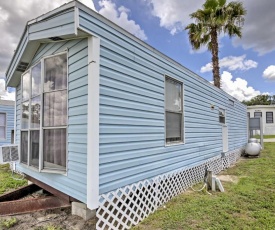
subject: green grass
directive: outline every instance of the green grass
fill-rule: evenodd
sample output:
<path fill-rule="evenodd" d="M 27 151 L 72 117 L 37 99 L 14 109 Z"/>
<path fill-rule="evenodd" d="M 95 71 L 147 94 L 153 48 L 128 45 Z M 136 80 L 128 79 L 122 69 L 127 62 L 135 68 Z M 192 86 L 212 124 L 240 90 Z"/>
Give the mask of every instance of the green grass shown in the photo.
<path fill-rule="evenodd" d="M 23 186 L 27 184 L 27 180 L 21 180 L 22 178 L 22 176 L 15 174 L 12 175 L 12 173 L 10 170 L 9 164 L 3 164 L 5 165 L 0 165 L 0 195 L 7 192 L 17 188 Z"/>
<path fill-rule="evenodd" d="M 275 172 L 274 168 L 275 162 L 275 143 L 266 143 L 265 148 L 262 152 L 260 158 L 251 158 L 239 162 L 236 167 L 229 168 L 228 170 L 222 172 L 222 174 L 239 176 L 239 183 L 222 183 L 225 189 L 225 193 L 214 192 L 212 196 L 201 192 L 193 192 L 189 191 L 174 198 L 163 207 L 158 210 L 133 229 L 139 230 L 148 229 L 225 229 L 275 229 Z"/>
<path fill-rule="evenodd" d="M 275 135 L 263 135 L 264 140 L 265 139 L 268 139 L 275 138 Z M 260 135 L 255 135 L 252 137 L 259 139 L 260 139 Z"/>
<path fill-rule="evenodd" d="M 8 229 L 14 226 L 18 223 L 18 220 L 14 217 L 9 218 L 5 219 L 0 222 L 0 226 L 4 229 Z"/>

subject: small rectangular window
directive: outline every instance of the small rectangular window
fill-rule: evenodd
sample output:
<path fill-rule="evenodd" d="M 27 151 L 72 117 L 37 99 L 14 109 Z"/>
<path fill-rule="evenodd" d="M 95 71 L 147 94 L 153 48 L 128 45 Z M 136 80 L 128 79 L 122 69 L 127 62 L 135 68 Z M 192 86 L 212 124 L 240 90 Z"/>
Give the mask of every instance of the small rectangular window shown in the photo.
<path fill-rule="evenodd" d="M 234 101 L 230 99 L 229 100 L 229 104 L 230 106 L 234 106 Z"/>
<path fill-rule="evenodd" d="M 266 123 L 273 123 L 273 112 L 266 112 Z"/>
<path fill-rule="evenodd" d="M 254 112 L 254 118 L 257 118 L 262 117 L 262 112 Z"/>
<path fill-rule="evenodd" d="M 169 77 L 165 77 L 165 102 L 166 132 L 166 143 L 170 144 L 183 142 L 183 109 L 182 100 L 183 96 L 182 91 L 182 83 L 173 79 Z"/>
<path fill-rule="evenodd" d="M 247 117 L 250 118 L 250 112 L 247 112 Z"/>
<path fill-rule="evenodd" d="M 6 113 L 0 113 L 0 139 L 6 139 Z"/>
<path fill-rule="evenodd" d="M 219 122 L 225 124 L 225 110 L 220 108 L 219 109 Z"/>

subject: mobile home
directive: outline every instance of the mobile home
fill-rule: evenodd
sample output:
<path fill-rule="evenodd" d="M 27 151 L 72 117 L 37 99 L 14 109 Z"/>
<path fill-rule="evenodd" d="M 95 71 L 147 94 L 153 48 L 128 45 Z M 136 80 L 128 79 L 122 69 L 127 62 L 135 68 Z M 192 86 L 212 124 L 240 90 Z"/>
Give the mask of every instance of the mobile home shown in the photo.
<path fill-rule="evenodd" d="M 28 179 L 51 188 L 68 197 L 69 200 L 77 200 L 86 204 L 90 210 L 97 209 L 98 229 L 128 228 L 140 221 L 173 196 L 183 191 L 189 186 L 203 178 L 205 167 L 211 168 L 216 173 L 236 161 L 247 141 L 247 121 L 246 106 L 186 68 L 148 45 L 94 11 L 75 0 L 27 23 L 23 34 L 6 73 L 7 85 L 16 88 L 16 142 L 19 147 L 20 160 L 16 168 L 24 173 Z"/>

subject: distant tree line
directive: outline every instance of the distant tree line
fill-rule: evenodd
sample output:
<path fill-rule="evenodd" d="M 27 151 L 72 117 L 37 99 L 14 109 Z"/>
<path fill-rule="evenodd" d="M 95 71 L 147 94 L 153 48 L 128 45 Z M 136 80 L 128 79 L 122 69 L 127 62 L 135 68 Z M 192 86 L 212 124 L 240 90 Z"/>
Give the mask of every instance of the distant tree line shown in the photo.
<path fill-rule="evenodd" d="M 267 105 L 274 104 L 275 106 L 275 95 L 272 96 L 268 95 L 259 95 L 254 97 L 250 100 L 246 101 L 242 101 L 242 103 L 248 106 L 257 105 Z"/>

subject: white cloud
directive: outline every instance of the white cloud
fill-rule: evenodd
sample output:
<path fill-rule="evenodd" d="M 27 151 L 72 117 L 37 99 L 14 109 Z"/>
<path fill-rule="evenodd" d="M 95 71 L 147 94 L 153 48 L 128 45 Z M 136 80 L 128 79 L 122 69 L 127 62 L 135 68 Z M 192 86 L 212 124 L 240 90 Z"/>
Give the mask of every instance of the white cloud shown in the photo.
<path fill-rule="evenodd" d="M 275 78 L 275 65 L 271 65 L 269 66 L 265 69 L 263 73 L 263 77 L 268 80 L 273 80 L 274 82 Z"/>
<path fill-rule="evenodd" d="M 121 6 L 117 9 L 115 4 L 111 1 L 107 0 L 101 0 L 103 1 L 99 1 L 99 6 L 100 4 L 101 8 L 98 12 L 107 18 L 111 21 L 117 24 L 134 35 L 142 40 L 147 40 L 147 36 L 145 34 L 144 30 L 142 30 L 140 26 L 134 21 L 128 18 L 130 10 L 123 6 Z"/>
<path fill-rule="evenodd" d="M 4 79 L 0 79 L 0 99 L 5 100 L 13 100 L 14 102 L 15 98 L 15 92 L 13 91 L 14 92 L 9 92 L 9 90 L 5 90 L 5 81 Z"/>
<path fill-rule="evenodd" d="M 189 15 L 201 7 L 204 1 L 202 0 L 191 1 L 191 0 L 187 1 L 177 0 L 147 0 L 150 4 L 152 8 L 152 14 L 160 19 L 160 26 L 165 28 L 169 30 L 172 35 L 173 35 L 178 32 L 181 32 L 185 27 L 185 26 L 191 22 L 190 17 Z"/>
<path fill-rule="evenodd" d="M 258 64 L 258 63 L 252 60 L 248 60 L 244 58 L 246 58 L 246 55 L 235 57 L 237 56 L 230 56 L 222 58 L 219 62 L 220 64 L 220 68 L 225 68 L 231 71 L 238 70 L 244 70 L 242 71 L 248 70 L 252 68 L 257 68 Z M 212 63 L 209 63 L 202 67 L 201 68 L 200 72 L 202 73 L 212 71 Z"/>
<path fill-rule="evenodd" d="M 245 100 L 249 100 L 254 97 L 260 94 L 261 94 L 260 91 L 254 89 L 253 87 L 249 86 L 247 81 L 241 78 L 236 78 L 236 80 L 234 82 L 232 74 L 224 70 L 221 76 L 221 88 L 226 92 L 232 96 L 236 98 L 241 101 Z"/>
<path fill-rule="evenodd" d="M 260 0 L 262 1 L 254 0 L 243 0 L 244 6 L 247 10 L 247 14 L 245 18 L 245 22 L 243 28 L 243 35 L 241 39 L 235 39 L 234 44 L 237 45 L 242 45 L 246 49 L 252 49 L 262 55 L 270 52 L 275 51 L 274 34 L 275 36 L 275 23 L 269 23 L 275 21 L 275 16 L 274 12 L 275 6 L 275 1 L 271 0 Z"/>
<path fill-rule="evenodd" d="M 41 0 L 30 0 L 26 1 L 18 0 L 12 1 L 1 1 L 0 6 L 0 28 L 1 32 L 0 47 L 0 78 L 4 78 L 7 67 L 15 50 L 27 21 L 33 19 L 70 1 L 71 0 L 64 0 L 44 1 L 41 4 Z M 95 10 L 94 5 L 92 0 L 79 0 L 84 4 Z"/>

